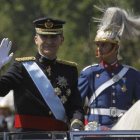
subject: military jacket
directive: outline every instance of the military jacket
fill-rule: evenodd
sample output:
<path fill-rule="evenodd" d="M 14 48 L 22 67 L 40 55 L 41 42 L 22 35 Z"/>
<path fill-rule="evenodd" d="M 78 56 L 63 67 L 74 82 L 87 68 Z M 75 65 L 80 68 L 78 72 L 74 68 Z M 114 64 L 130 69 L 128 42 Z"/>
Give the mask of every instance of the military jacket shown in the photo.
<path fill-rule="evenodd" d="M 138 71 L 131 67 L 127 66 L 124 67 L 129 67 L 129 69 L 125 75 L 117 82 L 103 90 L 97 98 L 90 104 L 89 108 L 103 108 L 108 109 L 111 107 L 116 107 L 117 109 L 126 110 L 127 110 L 132 106 L 134 98 L 136 101 L 140 99 L 140 74 Z M 86 68 L 81 71 L 81 75 L 79 79 L 79 82 L 78 87 L 81 93 L 83 106 L 84 106 L 85 99 L 87 96 L 89 100 L 91 97 L 98 88 L 103 84 L 112 78 L 112 77 L 120 72 L 124 66 L 120 64 L 117 62 L 113 65 L 112 66 L 102 61 L 102 63 L 86 67 Z M 113 125 L 117 121 L 118 117 L 114 117 L 105 115 L 92 114 L 91 115 L 90 110 L 87 115 L 89 116 L 87 118 L 88 122 L 97 121 L 100 125 L 104 125 L 109 127 Z"/>
<path fill-rule="evenodd" d="M 37 54 L 36 58 L 32 57 L 26 58 L 20 58 L 15 60 L 8 71 L 1 77 L 0 84 L 0 96 L 5 96 L 12 88 L 14 91 L 15 113 L 15 127 L 18 128 L 28 128 L 41 130 L 54 131 L 62 131 L 67 130 L 67 125 L 61 121 L 55 119 L 55 118 L 52 112 L 44 100 L 34 83 L 30 76 L 21 62 L 26 61 L 35 61 L 40 68 L 48 78 L 50 81 L 54 89 L 55 94 L 59 97 L 65 109 L 67 117 L 68 117 L 69 123 L 72 123 L 72 127 L 77 129 L 81 129 L 83 120 L 83 111 L 81 103 L 81 97 L 77 87 L 78 80 L 76 79 L 78 78 L 76 64 L 71 62 L 64 61 L 56 59 L 50 60 Z"/>

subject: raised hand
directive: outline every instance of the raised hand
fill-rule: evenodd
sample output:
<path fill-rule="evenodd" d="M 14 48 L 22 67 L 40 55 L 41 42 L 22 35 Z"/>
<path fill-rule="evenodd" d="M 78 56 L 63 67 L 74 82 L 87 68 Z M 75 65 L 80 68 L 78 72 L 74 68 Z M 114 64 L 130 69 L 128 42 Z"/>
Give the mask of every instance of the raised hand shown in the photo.
<path fill-rule="evenodd" d="M 12 43 L 11 40 L 10 42 L 8 38 L 4 38 L 1 43 L 0 46 L 0 68 L 1 70 L 2 66 L 6 65 L 11 59 L 13 55 L 13 54 L 12 52 L 9 56 L 9 54 L 11 47 Z"/>

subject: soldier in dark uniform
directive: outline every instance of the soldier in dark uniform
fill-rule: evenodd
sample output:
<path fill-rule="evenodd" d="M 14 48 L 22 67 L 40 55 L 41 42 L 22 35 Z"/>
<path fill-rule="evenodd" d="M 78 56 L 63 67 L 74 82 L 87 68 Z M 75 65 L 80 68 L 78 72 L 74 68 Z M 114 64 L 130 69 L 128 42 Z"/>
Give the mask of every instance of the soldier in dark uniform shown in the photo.
<path fill-rule="evenodd" d="M 81 71 L 81 75 L 79 79 L 79 89 L 81 93 L 83 104 L 84 106 L 85 99 L 87 96 L 89 100 L 88 103 L 88 109 L 86 121 L 87 126 L 85 130 L 96 130 L 100 126 L 104 126 L 111 127 L 117 122 L 119 117 L 125 113 L 132 105 L 135 98 L 135 102 L 140 99 L 140 75 L 139 71 L 134 68 L 130 66 L 121 64 L 118 56 L 119 46 L 120 40 L 125 39 L 131 39 L 135 35 L 140 34 L 140 30 L 139 29 L 140 25 L 139 20 L 128 15 L 125 10 L 115 7 L 111 7 L 101 11 L 105 11 L 103 18 L 98 20 L 101 22 L 95 38 L 95 42 L 97 46 L 96 57 L 101 59 L 103 61 L 99 64 L 91 65 L 85 68 Z"/>
<path fill-rule="evenodd" d="M 37 130 L 52 131 L 64 131 L 68 130 L 68 125 L 69 123 L 72 130 L 83 130 L 83 111 L 81 103 L 81 97 L 77 87 L 78 79 L 77 81 L 78 76 L 77 72 L 76 63 L 58 59 L 56 54 L 59 48 L 63 43 L 64 39 L 63 34 L 63 24 L 65 24 L 65 21 L 53 18 L 41 18 L 34 21 L 36 33 L 35 42 L 38 46 L 38 52 L 36 57 L 30 57 L 16 58 L 8 71 L 1 77 L 0 82 L 0 96 L 5 96 L 11 89 L 14 90 L 15 114 L 15 122 L 14 127 L 19 131 L 33 131 Z M 4 39 L 0 47 L 5 50 L 7 55 L 10 49 L 11 43 L 8 39 Z M 12 56 L 12 53 L 9 57 L 7 56 L 8 62 Z"/>

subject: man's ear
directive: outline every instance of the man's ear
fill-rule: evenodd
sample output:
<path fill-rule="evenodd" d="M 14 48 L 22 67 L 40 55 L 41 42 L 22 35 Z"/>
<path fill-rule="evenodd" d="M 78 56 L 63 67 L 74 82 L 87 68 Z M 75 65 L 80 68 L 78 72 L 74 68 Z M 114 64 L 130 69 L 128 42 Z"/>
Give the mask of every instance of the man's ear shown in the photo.
<path fill-rule="evenodd" d="M 61 39 L 60 45 L 62 45 L 64 41 L 64 36 L 62 36 Z"/>
<path fill-rule="evenodd" d="M 117 49 L 121 48 L 120 47 L 119 44 L 116 44 Z"/>
<path fill-rule="evenodd" d="M 38 45 L 38 39 L 36 35 L 34 38 L 36 45 Z"/>
<path fill-rule="evenodd" d="M 116 51 L 117 53 L 120 47 L 117 43 L 115 46 L 116 47 Z"/>

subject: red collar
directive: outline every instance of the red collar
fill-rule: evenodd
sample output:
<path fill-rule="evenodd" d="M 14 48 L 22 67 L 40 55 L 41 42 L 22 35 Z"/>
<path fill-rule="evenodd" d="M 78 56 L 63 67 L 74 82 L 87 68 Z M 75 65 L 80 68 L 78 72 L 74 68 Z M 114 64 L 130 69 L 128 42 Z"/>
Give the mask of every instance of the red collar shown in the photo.
<path fill-rule="evenodd" d="M 109 70 L 113 70 L 117 69 L 119 65 L 119 61 L 115 61 L 117 62 L 112 65 L 107 63 L 103 61 L 102 60 L 101 64 L 103 67 Z"/>

